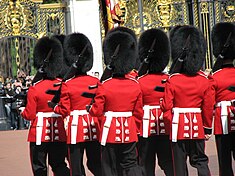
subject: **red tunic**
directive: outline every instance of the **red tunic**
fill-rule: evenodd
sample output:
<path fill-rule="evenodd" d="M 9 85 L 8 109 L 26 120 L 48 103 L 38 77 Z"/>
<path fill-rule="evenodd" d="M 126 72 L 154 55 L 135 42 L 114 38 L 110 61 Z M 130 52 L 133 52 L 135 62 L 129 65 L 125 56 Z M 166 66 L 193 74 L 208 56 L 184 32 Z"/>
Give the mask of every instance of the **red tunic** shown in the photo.
<path fill-rule="evenodd" d="M 182 74 L 175 74 L 171 75 L 167 81 L 165 89 L 165 93 L 163 101 L 161 105 L 163 112 L 168 112 L 164 116 L 172 125 L 178 123 L 178 128 L 177 139 L 204 139 L 204 128 L 208 129 L 212 129 L 213 100 L 211 88 L 211 84 L 205 75 L 199 73 L 195 76 L 189 76 Z M 186 108 L 187 113 L 179 113 L 179 121 L 172 124 L 173 116 L 173 108 Z M 172 127 L 171 129 L 170 137 L 172 140 Z M 194 110 L 196 109 L 201 111 L 201 113 Z M 189 109 L 193 107 L 195 109 Z"/>
<path fill-rule="evenodd" d="M 167 74 L 162 73 L 160 74 L 147 74 L 139 78 L 138 82 L 139 81 L 143 95 L 143 100 L 144 110 L 145 110 L 149 109 L 145 107 L 150 107 L 150 110 L 148 110 L 147 115 L 148 113 L 148 123 L 149 121 L 148 130 L 148 136 L 153 135 L 162 135 L 166 134 L 165 124 L 164 122 L 163 115 L 162 111 L 159 106 L 160 106 L 160 98 L 163 98 L 164 94 L 164 92 L 154 91 L 155 87 L 158 86 L 165 87 L 165 83 L 161 83 L 168 78 Z M 143 127 L 144 119 L 141 125 L 140 134 L 142 137 L 143 135 Z M 160 108 L 152 108 L 158 106 Z"/>
<path fill-rule="evenodd" d="M 66 140 L 66 133 L 64 127 L 64 122 L 62 117 L 46 117 L 46 113 L 53 113 L 51 109 L 50 107 L 49 109 L 47 102 L 51 100 L 54 96 L 44 93 L 49 89 L 54 89 L 52 90 L 58 89 L 53 86 L 54 84 L 60 82 L 59 78 L 54 80 L 43 80 L 30 87 L 27 94 L 27 103 L 26 107 L 22 113 L 21 112 L 22 117 L 26 119 L 26 120 L 30 120 L 31 124 L 28 136 L 28 141 L 31 142 L 36 142 L 36 129 L 38 121 L 38 116 L 36 115 L 40 112 L 45 113 L 44 116 L 43 121 L 41 142 L 65 142 Z"/>
<path fill-rule="evenodd" d="M 141 90 L 138 82 L 134 79 L 127 76 L 127 78 L 111 78 L 105 81 L 101 84 L 99 84 L 96 94 L 95 101 L 90 110 L 90 114 L 98 117 L 101 121 L 101 125 L 102 133 L 103 135 L 104 128 L 108 128 L 106 124 L 106 119 L 109 119 L 104 114 L 108 112 L 127 114 L 132 113 L 132 115 L 112 115 L 111 120 L 110 126 L 108 132 L 106 143 L 128 143 L 137 141 L 137 132 L 138 128 L 135 125 L 139 126 L 142 118 L 143 117 L 142 96 Z M 101 136 L 100 140 L 102 145 L 102 140 L 105 135 Z"/>
<path fill-rule="evenodd" d="M 222 124 L 221 117 L 221 102 L 224 101 L 226 105 L 225 106 L 227 115 L 225 114 L 227 129 L 228 132 L 235 132 L 235 120 L 234 113 L 231 111 L 234 111 L 234 106 L 231 106 L 231 100 L 235 101 L 235 92 L 228 91 L 228 87 L 233 85 L 234 87 L 235 83 L 234 77 L 235 75 L 235 68 L 233 67 L 226 67 L 228 68 L 224 68 L 217 71 L 213 74 L 213 78 L 215 82 L 215 99 L 216 103 L 215 108 L 214 130 L 214 134 L 218 135 L 219 134 L 223 134 Z"/>
<path fill-rule="evenodd" d="M 88 87 L 90 85 L 96 85 L 99 80 L 98 79 L 98 78 L 87 75 L 81 75 L 83 76 L 78 76 L 63 83 L 61 92 L 61 96 L 59 104 L 54 108 L 54 112 L 60 114 L 64 117 L 65 117 L 69 116 L 68 127 L 68 132 L 67 143 L 69 144 L 73 144 L 81 142 L 85 142 L 89 141 L 98 140 L 99 132 L 99 125 L 98 120 L 96 117 L 92 117 L 87 113 L 86 109 L 86 105 L 90 104 L 91 100 L 91 99 L 83 97 L 80 95 L 84 92 L 88 92 L 95 93 L 95 89 L 93 90 L 89 90 Z M 75 112 L 79 112 L 78 113 L 76 117 Z M 70 141 L 74 139 L 74 140 L 76 142 Z M 73 130 L 74 128 L 75 126 L 75 131 Z"/>

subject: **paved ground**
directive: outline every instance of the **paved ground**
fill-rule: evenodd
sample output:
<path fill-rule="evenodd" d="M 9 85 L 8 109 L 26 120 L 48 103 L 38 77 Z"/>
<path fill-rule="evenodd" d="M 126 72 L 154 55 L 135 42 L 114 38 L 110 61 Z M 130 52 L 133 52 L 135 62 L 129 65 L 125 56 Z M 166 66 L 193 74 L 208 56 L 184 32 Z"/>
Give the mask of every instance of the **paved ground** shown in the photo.
<path fill-rule="evenodd" d="M 32 176 L 31 168 L 30 167 L 29 155 L 27 139 L 27 135 L 28 131 L 26 130 L 20 130 L 16 131 L 0 131 L 0 175 L 3 176 Z M 209 157 L 210 160 L 209 165 L 211 172 L 212 176 L 219 176 L 218 171 L 218 164 L 216 154 L 214 139 L 213 138 L 211 139 L 206 144 L 206 152 Z M 191 176 L 196 176 L 197 174 L 195 169 L 190 166 L 189 165 L 190 175 Z M 163 172 L 157 168 L 156 171 L 156 176 L 164 176 Z M 91 176 L 93 175 L 88 172 L 90 171 L 87 171 L 87 176 Z M 51 172 L 49 172 L 49 176 L 53 176 Z M 235 163 L 233 163 L 234 169 L 235 172 Z"/>

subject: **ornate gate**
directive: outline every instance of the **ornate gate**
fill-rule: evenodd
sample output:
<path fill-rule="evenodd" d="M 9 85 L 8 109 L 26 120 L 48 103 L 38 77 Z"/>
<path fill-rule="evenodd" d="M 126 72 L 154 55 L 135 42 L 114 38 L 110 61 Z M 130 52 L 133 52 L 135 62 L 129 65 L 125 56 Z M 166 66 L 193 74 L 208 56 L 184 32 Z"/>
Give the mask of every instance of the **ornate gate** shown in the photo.
<path fill-rule="evenodd" d="M 45 35 L 49 36 L 53 34 L 65 34 L 65 27 L 64 10 L 65 6 L 62 4 L 42 4 L 43 0 L 2 0 L 0 3 L 0 64 L 0 76 L 3 76 L 4 78 L 11 77 L 11 78 L 16 77 L 18 71 L 24 71 L 26 75 L 34 74 L 35 70 L 34 70 L 32 65 L 33 57 L 33 50 L 36 40 L 41 37 Z"/>
<path fill-rule="evenodd" d="M 235 22 L 235 4 L 234 0 L 168 0 L 106 0 L 106 4 L 102 3 L 103 14 L 104 14 L 103 18 L 107 19 L 108 23 L 107 25 L 109 28 L 116 23 L 120 25 L 128 27 L 134 30 L 136 33 L 138 35 L 145 30 L 151 28 L 161 28 L 168 32 L 173 26 L 181 24 L 190 24 L 200 28 L 204 35 L 207 41 L 207 47 L 208 51 L 204 68 L 206 69 L 210 69 L 214 61 L 212 54 L 211 47 L 210 36 L 210 32 L 215 23 L 222 21 L 226 21 Z M 110 6 L 111 2 L 114 2 L 114 4 Z M 106 8 L 103 6 L 106 5 Z"/>

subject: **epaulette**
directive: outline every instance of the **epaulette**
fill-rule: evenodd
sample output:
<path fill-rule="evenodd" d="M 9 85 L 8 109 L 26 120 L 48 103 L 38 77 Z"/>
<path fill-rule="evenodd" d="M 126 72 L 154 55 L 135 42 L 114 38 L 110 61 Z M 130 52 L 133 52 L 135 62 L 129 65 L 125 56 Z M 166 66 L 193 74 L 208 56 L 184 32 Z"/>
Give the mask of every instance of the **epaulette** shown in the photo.
<path fill-rule="evenodd" d="M 133 78 L 129 77 L 126 78 L 133 81 L 134 81 L 139 84 L 139 81 Z"/>
<path fill-rule="evenodd" d="M 106 82 L 111 80 L 113 78 L 111 77 L 103 81 L 102 81 L 101 85 L 102 84 Z"/>
<path fill-rule="evenodd" d="M 199 72 L 198 71 L 198 75 L 206 78 L 207 80 L 208 78 L 208 77 L 205 73 Z"/>
<path fill-rule="evenodd" d="M 139 77 L 137 77 L 137 81 L 138 80 L 146 76 L 147 75 L 149 74 L 147 73 L 144 74 Z"/>
<path fill-rule="evenodd" d="M 57 81 L 61 82 L 62 80 L 62 78 L 56 78 Z"/>
<path fill-rule="evenodd" d="M 69 79 L 64 82 L 66 83 L 73 79 L 74 78 L 76 77 L 74 76 Z"/>
<path fill-rule="evenodd" d="M 218 70 L 211 74 L 213 75 L 223 70 L 221 69 Z"/>
<path fill-rule="evenodd" d="M 172 78 L 170 77 L 181 75 L 181 73 L 173 73 L 172 75 L 171 73 L 168 79 Z"/>
<path fill-rule="evenodd" d="M 42 79 L 38 81 L 31 85 L 34 86 L 39 83 L 43 81 L 43 79 Z"/>

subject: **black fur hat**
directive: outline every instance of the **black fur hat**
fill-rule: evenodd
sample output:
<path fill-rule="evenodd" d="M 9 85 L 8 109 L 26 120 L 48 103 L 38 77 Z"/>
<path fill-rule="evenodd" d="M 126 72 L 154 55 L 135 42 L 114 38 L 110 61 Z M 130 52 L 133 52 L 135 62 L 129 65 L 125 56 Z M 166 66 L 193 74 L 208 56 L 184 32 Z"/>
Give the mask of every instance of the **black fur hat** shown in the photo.
<path fill-rule="evenodd" d="M 63 78 L 69 69 L 70 66 L 72 66 L 68 64 L 70 63 L 67 63 L 65 59 L 63 59 L 63 62 L 60 74 L 59 75 L 60 78 Z M 63 48 L 63 46 L 64 40 L 66 35 L 62 34 L 56 34 L 58 35 L 53 35 L 52 38 L 56 38 L 57 39 L 61 42 Z"/>
<path fill-rule="evenodd" d="M 68 65 L 72 65 L 74 63 L 78 60 L 78 73 L 76 74 L 82 74 L 87 72 L 92 68 L 93 64 L 93 49 L 92 45 L 90 41 L 84 34 L 80 33 L 74 33 L 67 35 L 64 40 L 64 53 L 65 61 Z M 82 56 L 79 60 L 79 56 L 85 47 L 87 44 L 87 47 L 84 53 L 83 54 L 83 58 Z"/>
<path fill-rule="evenodd" d="M 34 57 L 34 66 L 37 70 L 38 69 L 43 65 L 43 63 L 47 56 L 51 49 L 52 51 L 52 52 L 49 58 L 49 61 L 45 69 L 47 79 L 54 79 L 59 76 L 60 70 L 61 72 L 61 68 L 63 61 L 63 50 L 61 42 L 57 39 L 56 38 L 42 37 L 37 42 L 35 46 L 33 55 Z"/>
<path fill-rule="evenodd" d="M 126 32 L 130 34 L 130 36 L 131 34 L 133 38 L 137 43 L 137 40 L 135 32 L 129 28 L 125 27 L 120 27 L 122 26 L 112 29 L 112 32 L 119 31 Z"/>
<path fill-rule="evenodd" d="M 229 42 L 229 46 L 227 50 L 223 54 L 224 60 L 227 59 L 235 59 L 235 27 L 234 23 L 225 22 L 221 22 L 221 23 L 214 24 L 216 25 L 212 28 L 212 34 L 211 34 L 213 50 L 213 53 L 216 58 L 219 56 L 224 48 L 224 46 L 229 35 L 231 32 L 231 36 Z"/>
<path fill-rule="evenodd" d="M 58 35 L 53 35 L 52 38 L 54 38 L 54 37 L 58 39 L 61 43 L 63 46 L 64 38 L 65 40 L 65 35 L 63 34 L 56 34 Z"/>
<path fill-rule="evenodd" d="M 178 25 L 176 26 L 175 26 L 170 30 L 169 37 L 170 41 L 173 37 L 174 39 L 175 32 L 180 28 L 184 26 L 182 25 Z M 176 58 L 173 62 L 173 59 L 171 59 L 172 61 L 169 72 L 171 74 L 174 72 L 175 64 L 177 61 L 177 60 Z M 172 45 L 172 42 L 170 42 L 170 45 Z"/>
<path fill-rule="evenodd" d="M 169 34 L 169 38 L 172 39 L 176 31 L 182 27 L 184 26 L 182 25 L 179 25 L 175 26 L 171 29 Z"/>
<path fill-rule="evenodd" d="M 186 25 L 184 26 L 177 26 L 175 30 L 174 27 L 171 32 L 170 30 L 171 54 L 173 62 L 174 64 L 178 58 L 182 53 L 184 47 L 188 47 L 187 48 L 186 56 L 183 62 L 181 72 L 190 75 L 195 75 L 202 67 L 205 60 L 206 54 L 206 42 L 204 37 L 201 31 L 195 27 L 193 26 Z M 189 45 L 185 46 L 187 39 L 189 39 Z M 172 32 L 173 30 L 173 34 L 171 34 Z"/>
<path fill-rule="evenodd" d="M 133 69 L 135 68 L 138 55 L 137 54 L 137 40 L 133 31 L 127 28 L 122 27 L 118 27 L 111 30 L 109 31 L 106 36 L 103 43 L 104 61 L 106 65 L 110 65 L 110 63 L 113 70 L 113 74 L 125 75 Z M 115 58 L 112 57 L 116 50 L 118 50 L 117 54 Z"/>
<path fill-rule="evenodd" d="M 139 39 L 139 46 L 138 44 L 139 52 L 139 57 L 141 62 L 148 56 L 148 52 L 150 49 L 152 45 L 154 40 L 155 40 L 155 43 L 153 48 L 153 54 L 152 52 L 149 56 L 149 73 L 157 73 L 162 72 L 167 65 L 169 61 L 170 51 L 170 43 L 166 33 L 159 29 L 149 29 L 142 33 Z"/>

